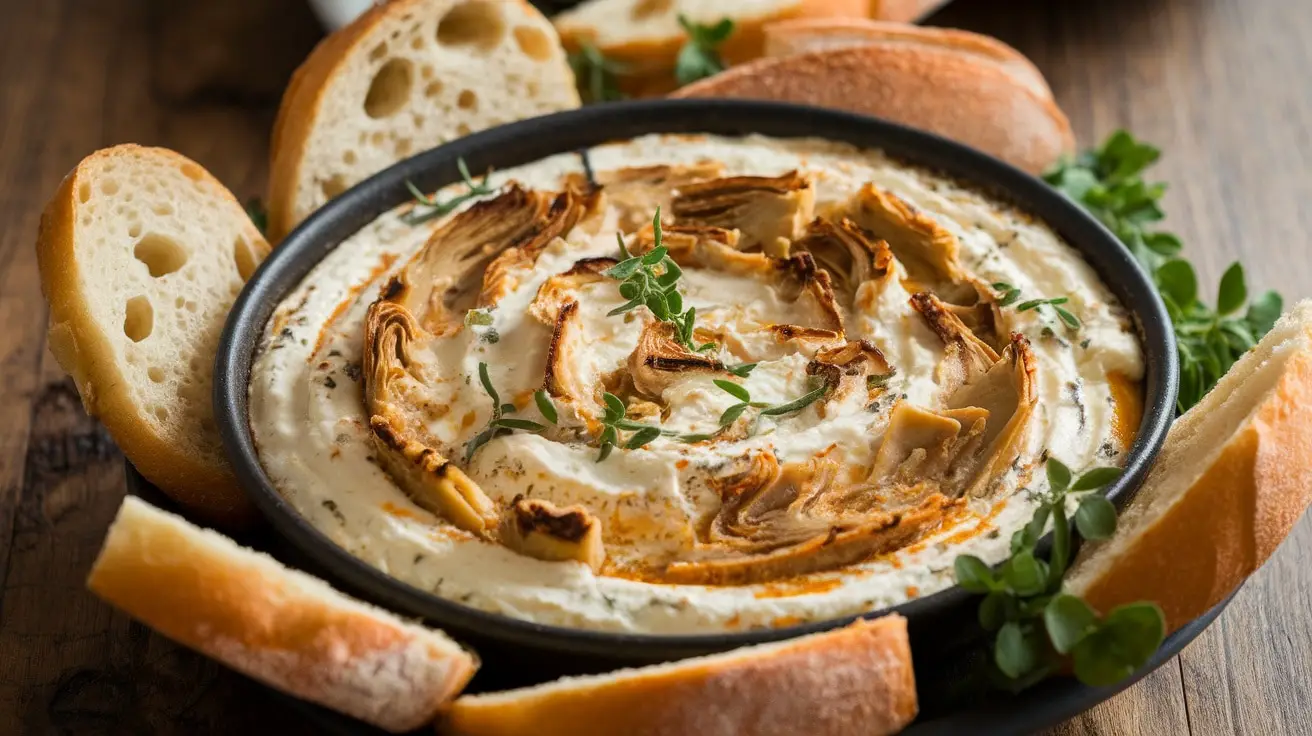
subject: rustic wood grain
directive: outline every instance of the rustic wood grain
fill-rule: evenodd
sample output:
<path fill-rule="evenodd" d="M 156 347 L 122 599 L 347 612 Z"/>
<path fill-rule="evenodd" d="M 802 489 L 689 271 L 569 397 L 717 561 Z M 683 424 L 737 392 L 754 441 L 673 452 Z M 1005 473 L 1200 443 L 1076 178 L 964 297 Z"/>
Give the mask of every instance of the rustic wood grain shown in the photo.
<path fill-rule="evenodd" d="M 300 733 L 308 730 L 286 709 L 248 681 L 151 633 L 85 594 L 81 582 L 124 490 L 120 457 L 99 425 L 83 415 L 74 392 L 44 348 L 44 316 L 31 245 L 44 199 L 79 158 L 99 147 L 125 141 L 171 146 L 200 161 L 243 198 L 263 189 L 267 141 L 278 90 L 318 33 L 300 0 L 208 0 L 177 4 L 164 0 L 0 0 L 0 274 L 0 733 L 148 734 Z M 1286 0 L 958 0 L 931 22 L 989 32 L 1022 49 L 1044 70 L 1083 143 L 1093 142 L 1122 125 L 1166 150 L 1155 176 L 1172 183 L 1165 206 L 1207 285 L 1234 259 L 1243 259 L 1254 287 L 1282 289 L 1288 299 L 1312 295 L 1312 259 L 1305 236 L 1312 228 L 1312 93 L 1302 77 L 1312 61 L 1312 11 Z M 1123 694 L 1053 731 L 1057 734 L 1312 734 L 1308 683 L 1312 676 L 1312 522 L 1303 521 L 1271 562 L 1246 585 L 1219 621 L 1173 662 Z"/>

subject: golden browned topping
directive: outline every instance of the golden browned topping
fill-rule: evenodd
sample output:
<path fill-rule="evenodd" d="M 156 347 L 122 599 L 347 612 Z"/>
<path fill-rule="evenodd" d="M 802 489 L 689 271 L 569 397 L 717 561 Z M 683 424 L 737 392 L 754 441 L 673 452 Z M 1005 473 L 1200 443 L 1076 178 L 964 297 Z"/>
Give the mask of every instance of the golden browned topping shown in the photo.
<path fill-rule="evenodd" d="M 719 360 L 689 350 L 678 341 L 674 324 L 667 322 L 650 322 L 643 328 L 637 347 L 631 354 L 627 362 L 628 370 L 635 390 L 646 397 L 659 400 L 665 390 L 678 378 L 692 372 L 716 373 L 724 371 L 724 366 Z"/>
<path fill-rule="evenodd" d="M 605 560 L 600 521 L 582 506 L 575 505 L 561 508 L 547 501 L 517 496 L 506 511 L 499 526 L 499 540 L 507 547 L 527 556 L 550 561 L 578 561 L 598 570 Z"/>
<path fill-rule="evenodd" d="M 759 248 L 772 257 L 787 257 L 791 243 L 814 213 L 814 188 L 811 179 L 794 171 L 777 177 L 736 176 L 697 182 L 683 186 L 673 201 L 670 211 L 677 224 L 711 226 L 739 230 L 741 234 L 740 247 L 748 250 Z"/>
<path fill-rule="evenodd" d="M 817 266 L 830 275 L 835 291 L 842 295 L 846 303 L 851 304 L 859 287 L 866 282 L 884 278 L 890 274 L 893 256 L 886 242 L 874 239 L 872 235 L 846 216 L 835 222 L 824 218 L 817 218 L 811 222 L 802 238 L 793 244 L 794 250 L 801 250 L 811 254 Z"/>
<path fill-rule="evenodd" d="M 724 172 L 724 165 L 717 161 L 704 161 L 689 165 L 664 165 L 626 168 L 599 172 L 595 175 L 596 183 L 602 187 L 611 206 L 617 209 L 620 214 L 619 226 L 624 230 L 630 232 L 642 226 L 650 217 L 650 213 L 658 207 L 669 212 L 671 200 L 680 189 L 696 182 L 721 177 Z M 585 189 L 586 180 L 581 175 L 575 175 L 568 180 L 570 185 L 580 189 Z"/>

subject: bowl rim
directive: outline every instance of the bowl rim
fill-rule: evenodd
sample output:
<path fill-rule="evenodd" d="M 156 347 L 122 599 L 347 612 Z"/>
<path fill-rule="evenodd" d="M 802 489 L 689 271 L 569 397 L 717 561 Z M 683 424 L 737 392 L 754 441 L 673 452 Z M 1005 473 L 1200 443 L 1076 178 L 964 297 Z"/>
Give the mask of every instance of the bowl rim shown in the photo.
<path fill-rule="evenodd" d="M 1007 203 L 1046 223 L 1082 255 L 1132 316 L 1142 344 L 1145 366 L 1145 403 L 1139 431 L 1121 476 L 1107 490 L 1107 497 L 1122 505 L 1145 478 L 1173 420 L 1178 386 L 1178 361 L 1173 329 L 1158 292 L 1125 246 L 1094 218 L 1042 180 L 986 154 L 941 137 L 871 116 L 786 103 L 713 99 L 631 101 L 600 104 L 511 123 L 463 137 L 390 166 L 334 198 L 296 227 L 273 251 L 250 278 L 231 309 L 220 338 L 214 373 L 214 412 L 222 441 L 239 483 L 276 531 L 336 579 L 384 606 L 451 628 L 513 644 L 608 658 L 626 655 L 663 659 L 787 639 L 843 626 L 859 619 L 899 613 L 909 618 L 963 604 L 974 595 L 956 586 L 891 607 L 780 628 L 672 635 L 603 631 L 542 624 L 470 607 L 402 582 L 350 554 L 309 523 L 274 487 L 259 461 L 250 426 L 248 386 L 251 366 L 265 327 L 277 305 L 338 244 L 383 213 L 412 198 L 406 186 L 407 179 L 426 191 L 460 180 L 455 161 L 463 157 L 471 170 L 502 169 L 562 153 L 652 133 L 741 136 L 754 133 L 777 138 L 813 137 L 882 150 L 895 160 L 932 171 Z"/>

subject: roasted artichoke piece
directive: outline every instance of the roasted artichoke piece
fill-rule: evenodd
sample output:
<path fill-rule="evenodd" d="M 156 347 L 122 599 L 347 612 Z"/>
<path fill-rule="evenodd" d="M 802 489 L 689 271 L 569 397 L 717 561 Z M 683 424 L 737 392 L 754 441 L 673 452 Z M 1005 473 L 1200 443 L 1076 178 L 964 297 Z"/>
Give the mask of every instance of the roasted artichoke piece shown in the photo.
<path fill-rule="evenodd" d="M 500 298 L 514 289 L 518 285 L 513 272 L 532 266 L 545 248 L 552 242 L 569 234 L 580 221 L 595 211 L 601 200 L 595 191 L 581 192 L 572 188 L 566 190 L 553 196 L 549 193 L 543 196 L 551 198 L 546 211 L 534 222 L 533 226 L 521 239 L 505 249 L 485 267 L 478 305 L 484 307 L 494 305 Z"/>
<path fill-rule="evenodd" d="M 716 161 L 703 161 L 688 165 L 661 165 L 626 168 L 595 172 L 595 181 L 604 193 L 608 204 L 618 209 L 620 230 L 631 232 L 650 221 L 654 210 L 659 206 L 666 213 L 670 212 L 671 200 L 680 189 L 696 182 L 721 177 L 724 172 L 724 165 Z M 584 192 L 590 187 L 587 179 L 578 173 L 567 178 L 567 185 Z"/>
<path fill-rule="evenodd" d="M 813 183 L 809 177 L 793 171 L 777 177 L 736 176 L 691 183 L 682 187 L 672 202 L 670 211 L 678 225 L 705 225 L 739 230 L 742 235 L 739 246 L 745 249 L 761 248 L 767 255 L 778 258 L 788 257 L 791 242 L 813 216 L 815 195 Z"/>
<path fill-rule="evenodd" d="M 705 354 L 690 351 L 678 341 L 675 324 L 669 322 L 651 321 L 644 326 L 637 346 L 628 359 L 628 370 L 635 390 L 646 397 L 658 400 L 667 388 L 682 376 L 694 373 L 711 373 L 723 371 L 724 367 L 720 361 Z"/>
<path fill-rule="evenodd" d="M 945 345 L 945 356 L 936 370 L 936 380 L 944 397 L 954 394 L 960 387 L 982 375 L 998 361 L 999 357 L 992 347 L 980 339 L 955 313 L 949 306 L 933 294 L 921 292 L 911 295 L 910 303 Z"/>
<path fill-rule="evenodd" d="M 520 554 L 546 561 L 575 561 L 583 563 L 595 571 L 600 569 L 606 556 L 602 538 L 601 521 L 583 507 L 576 505 L 560 508 L 548 501 L 517 496 L 503 514 L 499 529 L 499 541 L 508 548 Z"/>
<path fill-rule="evenodd" d="M 529 307 L 529 313 L 543 325 L 554 326 L 560 309 L 568 302 L 577 300 L 577 291 L 588 284 L 609 281 L 604 272 L 618 263 L 612 258 L 601 257 L 583 259 L 577 262 L 567 271 L 550 277 L 542 284 Z"/>
<path fill-rule="evenodd" d="M 738 252 L 739 232 L 719 227 L 695 225 L 662 225 L 662 245 L 667 248 L 670 257 L 681 267 L 724 268 L 732 255 L 745 255 Z M 653 223 L 649 222 L 639 228 L 628 248 L 633 255 L 642 255 L 653 249 L 655 244 Z"/>
<path fill-rule="evenodd" d="M 1026 337 L 1015 333 L 999 360 L 982 375 L 966 383 L 947 398 L 946 407 L 952 411 L 974 406 L 988 412 L 988 423 L 978 442 L 978 450 L 972 462 L 963 461 L 955 464 L 950 480 L 960 491 L 976 497 L 987 495 L 1017 458 L 1023 445 L 1037 401 L 1037 360 Z"/>
<path fill-rule="evenodd" d="M 866 282 L 885 278 L 893 268 L 893 255 L 887 243 L 877 239 L 848 217 L 842 217 L 835 221 L 819 217 L 812 221 L 803 237 L 793 244 L 793 250 L 809 252 L 819 267 L 829 274 L 835 291 L 849 304 L 853 303 L 860 286 Z"/>
<path fill-rule="evenodd" d="M 886 241 L 896 259 L 904 266 L 911 282 L 908 291 L 932 289 L 948 296 L 950 301 L 957 301 L 955 285 L 962 284 L 968 275 L 960 265 L 958 239 L 931 217 L 919 211 L 895 194 L 868 183 L 835 213 L 835 217 L 846 217 L 875 237 Z"/>
<path fill-rule="evenodd" d="M 915 406 L 903 401 L 895 405 L 867 482 L 889 489 L 913 489 L 927 485 L 939 490 L 953 462 L 961 455 L 973 461 L 973 451 L 978 445 L 989 417 L 989 411 L 976 407 L 938 412 Z"/>
<path fill-rule="evenodd" d="M 406 383 L 414 380 L 411 374 L 411 352 L 421 328 L 403 306 L 386 300 L 372 304 L 367 315 L 363 369 L 365 381 L 365 404 L 370 416 L 370 425 L 379 463 L 403 491 L 422 507 L 446 519 L 459 528 L 481 535 L 489 532 L 496 524 L 495 505 L 474 482 L 426 441 L 422 418 L 414 415 L 416 408 L 403 399 Z"/>
<path fill-rule="evenodd" d="M 849 341 L 843 346 L 818 350 L 806 369 L 807 375 L 820 376 L 830 389 L 816 406 L 821 418 L 825 418 L 830 405 L 839 404 L 850 395 L 858 394 L 864 397 L 869 395 L 872 389 L 869 378 L 886 379 L 892 374 L 892 368 L 881 351 L 866 340 Z"/>
<path fill-rule="evenodd" d="M 878 510 L 874 490 L 867 486 L 852 488 L 836 483 L 838 464 L 827 456 L 781 467 L 772 453 L 759 453 L 746 459 L 744 469 L 721 479 L 717 487 L 722 497 L 722 507 L 711 523 L 695 559 L 675 562 L 666 567 L 665 578 L 671 582 L 690 584 L 751 584 L 844 566 L 902 547 L 937 528 L 952 502 L 939 494 L 929 494 L 915 507 L 892 513 Z M 849 497 L 864 494 L 866 504 L 834 503 L 834 496 Z"/>
<path fill-rule="evenodd" d="M 564 400 L 580 408 L 585 404 L 590 404 L 591 389 L 574 371 L 573 353 L 576 349 L 577 337 L 582 329 L 578 316 L 579 302 L 571 300 L 562 305 L 557 313 L 548 350 L 543 388 L 554 398 Z"/>

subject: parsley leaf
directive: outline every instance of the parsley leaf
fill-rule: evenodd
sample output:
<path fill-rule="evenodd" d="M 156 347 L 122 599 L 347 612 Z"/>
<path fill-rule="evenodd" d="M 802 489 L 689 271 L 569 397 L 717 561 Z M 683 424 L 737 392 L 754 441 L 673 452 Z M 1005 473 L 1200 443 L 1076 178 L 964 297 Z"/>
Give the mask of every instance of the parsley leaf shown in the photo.
<path fill-rule="evenodd" d="M 725 66 L 718 49 L 734 31 L 734 22 L 728 18 L 723 18 L 713 25 L 702 25 L 689 20 L 685 15 L 680 14 L 678 20 L 687 35 L 687 40 L 676 58 L 675 77 L 681 87 L 701 79 L 712 76 L 724 70 Z"/>

